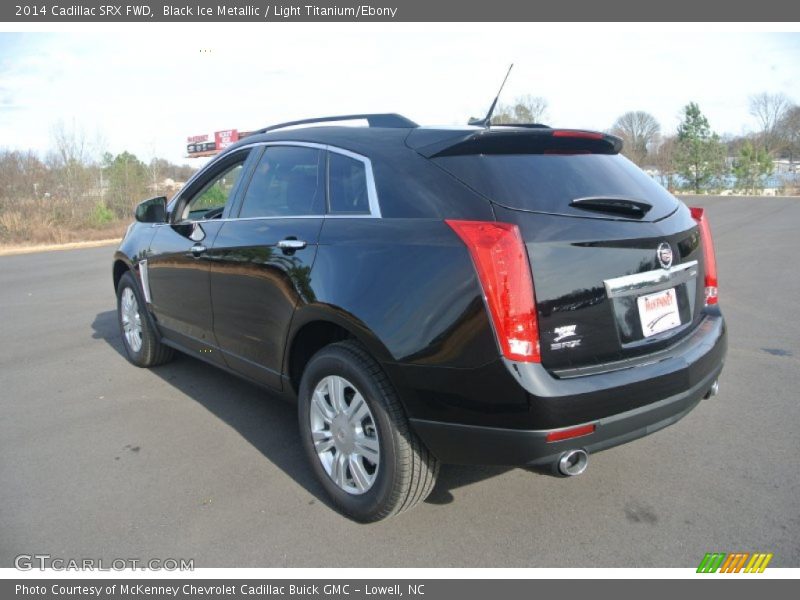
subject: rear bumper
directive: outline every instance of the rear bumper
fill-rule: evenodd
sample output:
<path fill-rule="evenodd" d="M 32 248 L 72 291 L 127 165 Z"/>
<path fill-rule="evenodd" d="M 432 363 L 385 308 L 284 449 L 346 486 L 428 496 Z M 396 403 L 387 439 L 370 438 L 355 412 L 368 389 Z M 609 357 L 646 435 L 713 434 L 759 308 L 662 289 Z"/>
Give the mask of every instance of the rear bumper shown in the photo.
<path fill-rule="evenodd" d="M 721 366 L 700 383 L 684 393 L 623 413 L 594 421 L 596 428 L 594 433 L 581 437 L 548 444 L 546 437 L 551 430 L 519 430 L 463 425 L 411 419 L 413 426 L 431 451 L 443 462 L 457 464 L 470 464 L 534 466 L 554 463 L 562 453 L 568 450 L 580 448 L 592 453 L 637 439 L 673 424 L 690 412 L 707 393 L 721 370 Z"/>
<path fill-rule="evenodd" d="M 443 462 L 459 464 L 520 465 L 540 465 L 555 462 L 564 451 L 579 448 L 595 452 L 640 438 L 675 423 L 691 411 L 708 392 L 722 371 L 726 349 L 725 327 L 721 316 L 706 319 L 691 336 L 668 356 L 657 362 L 616 371 L 566 379 L 553 378 L 537 364 L 529 370 L 509 367 L 530 396 L 529 418 L 546 423 L 545 427 L 527 428 L 488 427 L 471 423 L 446 422 L 422 418 L 411 418 L 412 426 L 431 451 Z M 595 432 L 585 436 L 552 443 L 546 441 L 547 433 L 584 424 L 595 424 Z M 626 402 L 627 410 L 610 411 L 621 395 Z M 555 412 L 559 417 L 557 425 L 550 427 Z"/>

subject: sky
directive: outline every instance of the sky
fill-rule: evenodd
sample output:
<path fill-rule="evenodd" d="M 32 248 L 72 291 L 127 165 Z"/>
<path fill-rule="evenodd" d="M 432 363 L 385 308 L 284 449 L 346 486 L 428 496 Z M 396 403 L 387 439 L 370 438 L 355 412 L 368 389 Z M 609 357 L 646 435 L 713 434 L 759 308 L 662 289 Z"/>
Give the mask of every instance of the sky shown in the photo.
<path fill-rule="evenodd" d="M 95 153 L 129 151 L 146 160 L 158 155 L 183 164 L 187 136 L 225 129 L 250 130 L 278 122 L 315 116 L 367 112 L 398 112 L 424 125 L 455 125 L 485 114 L 510 63 L 515 64 L 500 101 L 509 102 L 522 93 L 545 97 L 549 104 L 546 123 L 562 127 L 607 129 L 622 112 L 644 109 L 655 116 L 666 133 L 675 132 L 683 105 L 695 100 L 718 133 L 740 134 L 757 127 L 748 110 L 748 97 L 759 92 L 783 93 L 800 103 L 800 33 L 649 29 L 647 25 L 615 31 L 601 25 L 493 24 L 256 24 L 135 25 L 110 31 L 97 27 L 42 33 L 0 33 L 0 148 L 32 150 L 45 154 L 52 146 L 52 130 L 59 121 L 83 134 Z"/>

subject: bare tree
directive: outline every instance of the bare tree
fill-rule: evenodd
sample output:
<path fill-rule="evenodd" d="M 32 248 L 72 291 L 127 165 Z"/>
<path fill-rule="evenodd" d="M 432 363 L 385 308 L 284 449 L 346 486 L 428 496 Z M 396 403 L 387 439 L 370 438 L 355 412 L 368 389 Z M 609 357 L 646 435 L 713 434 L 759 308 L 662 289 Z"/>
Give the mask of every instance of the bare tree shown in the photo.
<path fill-rule="evenodd" d="M 45 188 L 48 183 L 46 166 L 33 151 L 20 151 L 0 150 L 0 204 L 4 200 L 8 200 L 10 204 L 22 200 L 38 198 L 42 194 L 46 192 Z"/>
<path fill-rule="evenodd" d="M 512 104 L 508 105 L 502 104 L 496 109 L 492 119 L 492 123 L 500 124 L 538 123 L 546 118 L 548 104 L 547 100 L 542 97 L 538 97 L 528 94 L 517 97 Z"/>
<path fill-rule="evenodd" d="M 677 139 L 675 135 L 662 137 L 655 151 L 652 154 L 652 160 L 659 172 L 662 185 L 671 191 L 675 189 L 675 176 L 677 173 L 677 162 L 676 157 L 677 143 Z"/>
<path fill-rule="evenodd" d="M 624 144 L 622 153 L 638 165 L 642 166 L 647 158 L 650 147 L 657 142 L 660 134 L 660 124 L 651 114 L 643 111 L 629 111 L 618 117 L 611 129 L 612 133 L 623 139 Z"/>
<path fill-rule="evenodd" d="M 88 178 L 87 165 L 90 159 L 87 141 L 84 131 L 72 123 L 71 127 L 67 127 L 63 121 L 59 121 L 52 128 L 52 138 L 54 149 L 49 158 L 52 167 L 60 172 L 61 184 L 64 196 L 71 201 L 76 201 L 87 189 L 89 183 Z"/>
<path fill-rule="evenodd" d="M 52 128 L 52 134 L 54 149 L 63 164 L 72 163 L 82 163 L 86 159 L 88 152 L 85 132 L 74 123 L 68 128 L 63 120 L 55 123 Z"/>
<path fill-rule="evenodd" d="M 163 162 L 158 158 L 156 148 L 156 141 L 152 139 L 148 143 L 150 157 L 149 161 L 145 163 L 149 181 L 148 186 L 153 195 L 158 195 L 160 186 L 160 182 L 163 178 L 163 171 L 162 173 Z"/>
<path fill-rule="evenodd" d="M 765 92 L 750 97 L 749 104 L 749 112 L 757 121 L 760 128 L 760 140 L 763 147 L 768 153 L 773 153 L 780 148 L 779 124 L 792 104 L 786 95 L 781 93 L 771 94 Z"/>
<path fill-rule="evenodd" d="M 784 149 L 792 166 L 800 153 L 800 105 L 793 105 L 786 110 L 778 126 L 779 134 L 785 145 Z"/>
<path fill-rule="evenodd" d="M 548 103 L 546 99 L 542 97 L 534 96 L 527 94 L 517 98 L 514 107 L 515 115 L 521 122 L 532 123 L 538 123 L 545 119 L 547 114 Z"/>

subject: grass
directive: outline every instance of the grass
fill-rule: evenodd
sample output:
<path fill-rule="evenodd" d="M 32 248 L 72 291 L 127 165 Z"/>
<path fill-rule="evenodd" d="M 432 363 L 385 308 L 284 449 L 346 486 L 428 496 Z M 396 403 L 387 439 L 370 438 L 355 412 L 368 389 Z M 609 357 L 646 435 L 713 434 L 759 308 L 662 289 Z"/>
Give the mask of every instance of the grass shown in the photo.
<path fill-rule="evenodd" d="M 0 202 L 0 247 L 63 244 L 75 242 L 121 238 L 133 217 L 121 218 L 102 203 L 93 198 L 86 198 L 76 202 L 50 198 L 6 200 Z"/>

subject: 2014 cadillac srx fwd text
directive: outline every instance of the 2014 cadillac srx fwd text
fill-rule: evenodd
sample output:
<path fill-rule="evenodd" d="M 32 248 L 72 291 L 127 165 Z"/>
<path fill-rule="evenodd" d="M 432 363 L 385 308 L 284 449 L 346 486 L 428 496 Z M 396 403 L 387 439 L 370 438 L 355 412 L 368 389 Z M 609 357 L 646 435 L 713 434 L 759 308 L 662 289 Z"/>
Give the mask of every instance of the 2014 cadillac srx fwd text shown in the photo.
<path fill-rule="evenodd" d="M 644 436 L 676 422 L 717 389 L 726 351 L 726 327 L 718 304 L 717 271 L 709 223 L 703 209 L 687 207 L 620 154 L 622 141 L 605 133 L 531 125 L 429 128 L 392 113 L 309 119 L 304 128 L 279 125 L 262 129 L 224 150 L 196 174 L 170 202 L 161 197 L 143 201 L 114 258 L 113 273 L 122 337 L 130 362 L 146 368 L 167 362 L 178 349 L 297 401 L 300 436 L 312 470 L 339 510 L 359 521 L 376 521 L 414 506 L 431 492 L 441 463 L 540 466 L 565 477 L 585 470 L 589 454 Z M 367 120 L 368 127 L 314 125 L 356 118 Z"/>

